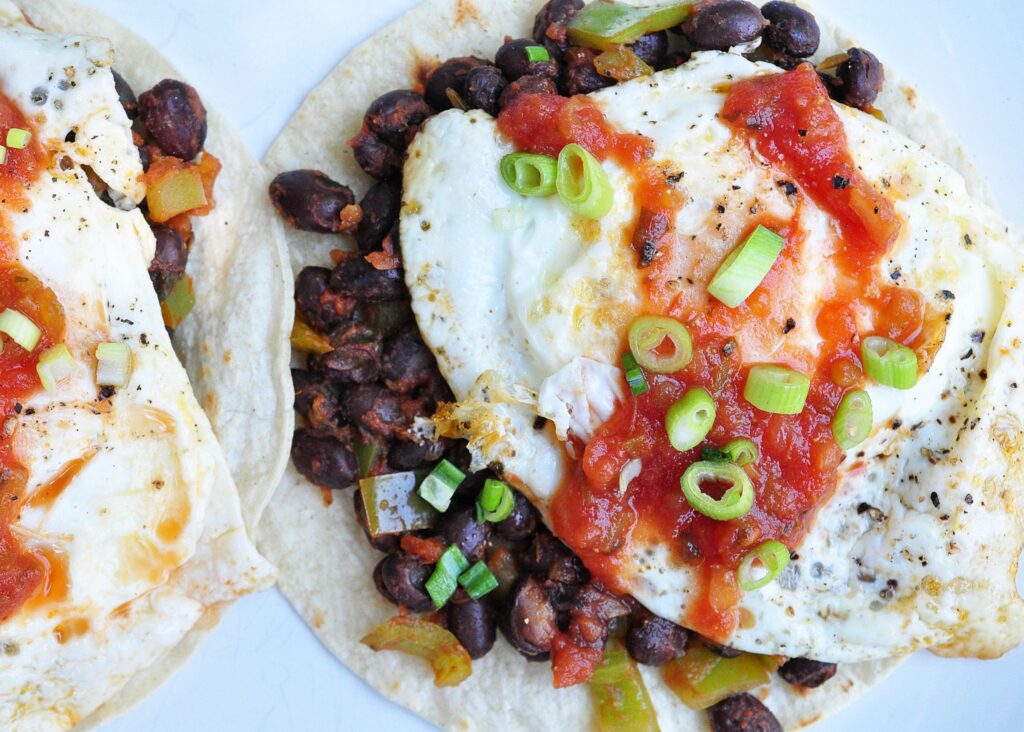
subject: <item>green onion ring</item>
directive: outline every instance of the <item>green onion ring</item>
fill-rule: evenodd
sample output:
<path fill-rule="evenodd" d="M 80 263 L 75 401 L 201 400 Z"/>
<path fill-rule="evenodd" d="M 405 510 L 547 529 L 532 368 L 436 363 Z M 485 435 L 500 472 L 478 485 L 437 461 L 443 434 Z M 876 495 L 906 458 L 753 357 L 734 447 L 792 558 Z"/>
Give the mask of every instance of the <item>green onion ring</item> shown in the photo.
<path fill-rule="evenodd" d="M 643 316 L 634 320 L 629 329 L 628 337 L 630 348 L 640 366 L 649 371 L 664 374 L 677 372 L 690 364 L 693 354 L 692 338 L 686 326 L 673 318 L 658 316 Z M 673 349 L 671 355 L 663 356 L 657 352 L 666 340 L 670 341 Z"/>
<path fill-rule="evenodd" d="M 790 550 L 780 542 L 772 540 L 763 543 L 745 555 L 739 566 L 737 574 L 738 583 L 741 589 L 747 592 L 761 589 L 775 580 L 790 562 Z M 755 576 L 755 562 L 759 562 L 764 571 L 763 575 Z"/>
<path fill-rule="evenodd" d="M 702 443 L 714 424 L 716 416 L 715 404 L 707 389 L 697 387 L 687 391 L 684 396 L 669 408 L 666 417 L 666 430 L 673 448 L 681 452 L 689 450 Z"/>
<path fill-rule="evenodd" d="M 602 218 L 611 210 L 614 200 L 614 192 L 610 182 L 599 160 L 577 143 L 566 145 L 559 154 L 557 166 L 556 187 L 559 196 L 572 211 L 582 217 L 595 220 Z"/>
<path fill-rule="evenodd" d="M 727 454 L 730 461 L 741 467 L 748 465 L 757 461 L 759 457 L 759 453 L 757 445 L 751 440 L 746 438 L 737 438 L 727 443 L 721 448 L 723 452 Z"/>
<path fill-rule="evenodd" d="M 786 241 L 778 234 L 762 226 L 758 226 L 750 236 L 728 256 L 719 268 L 708 287 L 709 293 L 730 308 L 735 308 L 741 304 L 754 292 L 764 279 L 780 255 Z"/>
<path fill-rule="evenodd" d="M 834 438 L 842 449 L 848 450 L 860 444 L 870 436 L 873 424 L 873 411 L 871 398 L 867 391 L 861 390 L 855 390 L 846 394 L 841 401 L 832 422 L 832 430 Z"/>
<path fill-rule="evenodd" d="M 445 512 L 449 507 L 453 496 L 456 490 L 466 477 L 464 473 L 447 460 L 442 459 L 418 487 L 419 496 L 440 512 Z"/>
<path fill-rule="evenodd" d="M 754 406 L 763 411 L 774 414 L 791 415 L 798 414 L 803 411 L 810 386 L 810 378 L 796 371 L 779 365 L 757 365 L 750 369 L 744 388 L 744 398 Z"/>
<path fill-rule="evenodd" d="M 879 336 L 869 336 L 863 340 L 861 348 L 862 360 L 866 374 L 879 384 L 905 390 L 911 388 L 916 384 L 918 376 L 918 361 L 916 353 L 911 349 L 893 340 Z"/>
<path fill-rule="evenodd" d="M 500 163 L 500 170 L 502 177 L 508 186 L 518 194 L 528 197 L 546 197 L 554 194 L 556 190 L 557 162 L 552 156 L 526 153 L 513 153 L 503 157 Z"/>
<path fill-rule="evenodd" d="M 681 478 L 681 488 L 688 503 L 698 512 L 715 520 L 726 521 L 737 519 L 747 514 L 753 506 L 754 498 L 754 485 L 743 469 L 732 463 L 705 461 L 700 461 L 691 465 Z M 701 483 L 708 479 L 728 482 L 732 485 L 725 491 L 720 499 L 713 499 L 702 491 Z"/>
<path fill-rule="evenodd" d="M 640 396 L 646 393 L 649 389 L 649 384 L 642 370 L 638 364 L 632 352 L 628 351 L 622 355 L 622 361 L 626 379 L 634 396 Z"/>

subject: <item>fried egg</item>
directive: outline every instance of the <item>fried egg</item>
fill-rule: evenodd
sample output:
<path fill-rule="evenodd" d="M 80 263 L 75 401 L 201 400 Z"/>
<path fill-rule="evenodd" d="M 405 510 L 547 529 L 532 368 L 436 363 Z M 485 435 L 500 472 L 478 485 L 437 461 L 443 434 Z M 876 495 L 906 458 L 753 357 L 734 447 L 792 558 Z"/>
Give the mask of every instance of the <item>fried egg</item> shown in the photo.
<path fill-rule="evenodd" d="M 773 584 L 744 596 L 739 609 L 746 619 L 727 642 L 741 650 L 842 662 L 888 658 L 926 647 L 948 655 L 993 657 L 1015 647 L 1024 635 L 1024 606 L 1014 582 L 1021 545 L 1022 352 L 1024 239 L 992 210 L 970 199 L 961 175 L 876 117 L 837 105 L 853 157 L 865 178 L 890 200 L 905 226 L 879 272 L 923 293 L 947 321 L 926 374 L 908 392 L 870 385 L 875 424 L 869 440 L 846 455 L 834 494 L 817 513 L 796 557 Z M 433 420 L 441 433 L 468 438 L 477 467 L 496 464 L 545 511 L 576 459 L 568 434 L 586 439 L 607 419 L 624 393 L 619 358 L 627 327 L 644 308 L 645 284 L 630 242 L 638 212 L 628 191 L 627 173 L 611 161 L 603 165 L 617 194 L 611 213 L 594 223 L 577 218 L 556 198 L 521 198 L 502 182 L 498 162 L 513 149 L 487 114 L 450 110 L 430 120 L 410 148 L 405 170 L 401 233 L 403 259 L 417 322 L 458 399 Z M 701 283 L 734 246 L 748 222 L 751 206 L 776 219 L 790 221 L 798 204 L 803 245 L 798 291 L 785 293 L 796 327 L 784 342 L 787 354 L 814 354 L 819 342 L 816 313 L 830 286 L 837 226 L 806 194 L 784 190 L 770 161 L 757 158 L 717 117 L 731 82 L 779 71 L 732 54 L 700 53 L 689 64 L 597 92 L 590 96 L 615 128 L 651 138 L 657 160 L 678 173 L 685 202 L 675 216 L 678 267 Z M 695 571 L 671 559 L 667 546 L 638 545 L 619 571 L 630 592 L 656 614 L 682 623 L 698 591 Z M 784 341 L 743 326 L 745 361 L 776 361 Z M 497 227 L 494 211 L 517 210 L 521 228 Z M 696 297 L 683 278 L 677 284 L 679 295 Z M 553 421 L 545 430 L 534 428 L 538 415 Z"/>
<path fill-rule="evenodd" d="M 103 39 L 45 33 L 27 25 L 13 6 L 0 6 L 0 85 L 31 122 L 49 166 L 26 190 L 27 206 L 6 213 L 6 246 L 16 248 L 16 260 L 54 292 L 64 309 L 67 343 L 77 369 L 51 393 L 39 390 L 5 426 L 18 461 L 30 472 L 25 497 L 11 530 L 24 547 L 47 558 L 49 570 L 40 592 L 0 626 L 4 670 L 0 677 L 0 728 L 7 730 L 67 730 L 115 696 L 136 672 L 149 668 L 184 638 L 205 613 L 245 593 L 268 586 L 275 574 L 246 536 L 234 483 L 210 426 L 173 351 L 147 270 L 156 242 L 137 204 L 144 194 L 141 163 L 112 79 L 113 48 Z M 129 383 L 106 398 L 97 397 L 95 349 L 103 341 L 129 344 L 134 364 Z M 86 169 L 109 185 L 114 206 L 100 199 L 89 180 Z"/>

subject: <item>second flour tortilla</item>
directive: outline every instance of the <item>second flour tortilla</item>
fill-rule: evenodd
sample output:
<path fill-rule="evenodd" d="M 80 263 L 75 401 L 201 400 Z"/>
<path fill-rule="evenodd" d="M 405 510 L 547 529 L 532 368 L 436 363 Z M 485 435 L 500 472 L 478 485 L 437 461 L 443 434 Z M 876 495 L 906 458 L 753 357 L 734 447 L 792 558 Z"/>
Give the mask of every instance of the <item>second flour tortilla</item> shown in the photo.
<path fill-rule="evenodd" d="M 280 568 L 279 588 L 333 654 L 386 697 L 447 730 L 569 730 L 592 728 L 593 708 L 585 686 L 554 690 L 549 663 L 529 663 L 501 638 L 487 656 L 473 663 L 473 675 L 456 689 L 437 689 L 426 663 L 398 653 L 373 653 L 358 639 L 396 612 L 375 589 L 370 572 L 382 556 L 369 546 L 353 515 L 351 491 L 337 492 L 332 506 L 325 507 L 320 491 L 289 466 L 256 534 L 260 550 Z M 386 91 L 414 86 L 419 70 L 452 57 L 469 55 L 492 58 L 506 36 L 529 37 L 542 0 L 427 0 L 379 32 L 345 58 L 309 96 L 271 148 L 264 161 L 272 173 L 301 168 L 318 168 L 361 195 L 373 184 L 356 163 L 346 141 L 359 131 L 367 105 Z M 838 676 L 820 689 L 802 693 L 777 678 L 758 691 L 786 729 L 805 727 L 856 699 L 895 668 L 900 659 L 840 666 Z M 876 103 L 891 124 L 963 174 L 973 197 L 992 204 L 992 193 L 938 114 L 923 104 L 911 88 L 899 82 L 887 69 L 886 87 Z M 657 669 L 640 666 L 663 730 L 707 729 L 707 714 L 687 709 L 661 681 Z M 287 231 L 293 271 L 312 265 L 331 266 L 329 251 L 339 246 L 339 238 L 291 230 Z M 846 51 L 854 41 L 816 12 L 823 38 L 815 61 Z"/>

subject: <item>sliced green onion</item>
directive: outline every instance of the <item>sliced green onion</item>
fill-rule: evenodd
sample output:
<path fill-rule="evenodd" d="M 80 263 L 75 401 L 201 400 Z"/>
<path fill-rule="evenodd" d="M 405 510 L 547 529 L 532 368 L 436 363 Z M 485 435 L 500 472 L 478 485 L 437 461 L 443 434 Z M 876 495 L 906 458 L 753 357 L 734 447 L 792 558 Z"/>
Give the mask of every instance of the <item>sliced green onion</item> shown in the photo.
<path fill-rule="evenodd" d="M 729 307 L 735 308 L 745 301 L 761 283 L 779 256 L 785 244 L 785 239 L 761 225 L 745 241 L 730 254 L 719 268 L 708 287 L 709 293 Z"/>
<path fill-rule="evenodd" d="M 832 423 L 832 431 L 836 441 L 844 450 L 849 450 L 862 442 L 869 437 L 873 424 L 873 414 L 872 403 L 869 393 L 863 390 L 855 390 L 846 394 L 841 401 Z"/>
<path fill-rule="evenodd" d="M 879 336 L 870 336 L 863 340 L 861 348 L 862 361 L 867 375 L 879 384 L 905 390 L 913 387 L 917 383 L 918 369 L 918 361 L 916 353 L 911 349 L 895 341 Z"/>
<path fill-rule="evenodd" d="M 620 473 L 619 482 L 619 492 L 620 496 L 624 496 L 628 490 L 629 486 L 633 480 L 641 474 L 642 470 L 642 460 L 635 458 L 628 461 L 623 467 Z"/>
<path fill-rule="evenodd" d="M 564 147 L 558 156 L 556 183 L 557 192 L 561 198 L 572 211 L 585 218 L 596 220 L 602 218 L 611 210 L 614 200 L 614 193 L 610 182 L 600 162 L 590 153 L 578 144 L 573 143 Z"/>
<path fill-rule="evenodd" d="M 36 368 L 41 384 L 47 392 L 54 393 L 60 383 L 72 375 L 77 370 L 77 365 L 66 345 L 62 343 L 51 347 L 42 352 Z"/>
<path fill-rule="evenodd" d="M 488 567 L 485 562 L 479 561 L 458 577 L 458 584 L 464 588 L 469 596 L 476 601 L 498 587 L 498 580 Z"/>
<path fill-rule="evenodd" d="M 525 153 L 513 153 L 503 157 L 500 164 L 500 172 L 507 185 L 522 196 L 535 197 L 546 197 L 552 195 L 556 192 L 557 162 L 553 157 L 545 155 Z"/>
<path fill-rule="evenodd" d="M 622 355 L 622 360 L 626 379 L 634 396 L 639 396 L 646 393 L 649 389 L 649 385 L 644 374 L 632 352 L 628 351 Z"/>
<path fill-rule="evenodd" d="M 12 128 L 8 130 L 6 137 L 6 147 L 16 149 L 24 149 L 28 144 L 31 138 L 31 133 L 27 130 L 19 128 Z"/>
<path fill-rule="evenodd" d="M 694 448 L 704 440 L 714 424 L 716 416 L 716 409 L 714 401 L 706 389 L 698 387 L 687 391 L 684 396 L 669 408 L 666 417 L 666 430 L 673 448 L 681 452 Z"/>
<path fill-rule="evenodd" d="M 727 454 L 730 461 L 741 467 L 756 462 L 759 457 L 759 452 L 757 446 L 752 440 L 745 438 L 738 438 L 727 443 L 722 449 Z"/>
<path fill-rule="evenodd" d="M 514 507 L 514 498 L 511 487 L 499 480 L 486 479 L 478 499 L 478 506 L 481 518 L 487 522 L 496 523 L 508 518 Z"/>
<path fill-rule="evenodd" d="M 529 62 L 546 62 L 550 61 L 550 56 L 548 50 L 543 46 L 536 45 L 532 46 L 527 46 L 525 49 L 526 55 Z"/>
<path fill-rule="evenodd" d="M 681 485 L 684 496 L 690 505 L 701 514 L 720 521 L 727 521 L 742 517 L 751 510 L 754 500 L 754 489 L 752 481 L 743 469 L 733 463 L 701 461 L 690 466 L 681 479 Z M 725 482 L 731 485 L 717 501 L 702 491 L 701 484 L 705 481 Z"/>
<path fill-rule="evenodd" d="M 633 321 L 630 327 L 628 337 L 630 348 L 640 366 L 655 373 L 674 373 L 688 366 L 692 360 L 693 349 L 691 335 L 684 324 L 672 318 L 657 316 L 642 316 Z M 666 344 L 667 340 L 672 352 L 663 355 L 661 351 Z"/>
<path fill-rule="evenodd" d="M 788 415 L 799 414 L 803 410 L 810 387 L 810 379 L 799 372 L 785 367 L 774 365 L 758 365 L 750 369 L 744 389 L 744 396 L 746 400 L 759 409 L 768 413 Z"/>
<path fill-rule="evenodd" d="M 3 146 L 0 146 L 0 164 L 6 163 L 8 152 L 7 148 Z"/>
<path fill-rule="evenodd" d="M 440 512 L 445 512 L 449 507 L 453 496 L 456 490 L 466 477 L 464 473 L 447 460 L 442 459 L 434 468 L 419 487 L 418 492 L 421 497 Z"/>
<path fill-rule="evenodd" d="M 0 315 L 0 331 L 7 335 L 16 343 L 25 350 L 31 352 L 37 346 L 42 334 L 41 329 L 34 324 L 31 320 L 17 310 L 7 308 Z"/>
<path fill-rule="evenodd" d="M 759 590 L 774 581 L 790 562 L 790 550 L 780 542 L 772 540 L 763 543 L 745 555 L 738 569 L 737 577 L 740 588 L 747 592 Z"/>
<path fill-rule="evenodd" d="M 133 361 L 131 348 L 125 343 L 102 343 L 97 346 L 95 354 L 97 360 L 96 381 L 97 385 L 108 385 L 123 388 L 127 386 L 131 376 Z"/>
<path fill-rule="evenodd" d="M 469 563 L 460 550 L 457 545 L 450 545 L 441 555 L 432 574 L 425 584 L 426 589 L 436 608 L 441 609 L 456 591 L 459 577 L 470 568 Z"/>
<path fill-rule="evenodd" d="M 497 208 L 492 211 L 492 225 L 496 230 L 503 231 L 510 231 L 522 228 L 526 225 L 527 220 L 525 207 L 520 206 L 505 208 Z"/>

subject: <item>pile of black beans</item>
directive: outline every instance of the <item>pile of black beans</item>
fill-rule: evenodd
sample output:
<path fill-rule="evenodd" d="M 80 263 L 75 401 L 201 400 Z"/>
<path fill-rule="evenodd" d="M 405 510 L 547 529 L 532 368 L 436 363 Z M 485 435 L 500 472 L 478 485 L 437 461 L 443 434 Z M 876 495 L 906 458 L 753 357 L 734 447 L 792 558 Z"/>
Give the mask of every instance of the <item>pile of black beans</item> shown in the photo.
<path fill-rule="evenodd" d="M 148 169 L 154 150 L 165 156 L 175 157 L 186 162 L 192 161 L 203 152 L 207 134 L 207 113 L 195 88 L 177 80 L 165 79 L 138 97 L 121 75 L 113 71 L 115 86 L 122 106 L 133 125 L 133 129 L 144 171 Z M 190 234 L 183 234 L 180 228 L 149 222 L 156 241 L 155 254 L 149 268 L 150 277 L 160 300 L 165 299 L 184 274 L 192 238 Z"/>
<path fill-rule="evenodd" d="M 343 489 L 353 484 L 359 473 L 354 444 L 372 442 L 382 449 L 371 474 L 431 468 L 443 457 L 467 471 L 470 458 L 463 442 L 446 440 L 419 442 L 412 424 L 452 396 L 411 318 L 388 318 L 383 330 L 376 315 L 383 303 L 393 311 L 408 308 L 409 295 L 402 278 L 398 224 L 402 190 L 401 171 L 405 150 L 426 119 L 449 108 L 480 109 L 495 115 L 524 93 L 584 94 L 615 84 L 594 68 L 595 50 L 568 45 L 565 26 L 583 5 L 582 0 L 551 0 L 538 12 L 532 38 L 506 40 L 493 61 L 472 57 L 451 58 L 426 75 L 422 93 L 397 89 L 374 100 L 365 114 L 361 131 L 350 143 L 359 166 L 377 181 L 357 205 L 352 190 L 314 169 L 284 172 L 272 182 L 269 195 L 280 213 L 292 226 L 309 231 L 354 235 L 357 252 L 337 254 L 334 268 L 305 267 L 296 278 L 296 309 L 309 326 L 330 340 L 333 351 L 307 357 L 306 369 L 294 369 L 295 405 L 304 422 L 294 435 L 291 459 L 301 474 L 324 489 Z M 485 560 L 501 583 L 498 589 L 475 601 L 460 588 L 442 612 L 442 620 L 474 659 L 484 656 L 494 645 L 498 631 L 528 660 L 548 659 L 556 632 L 573 634 L 586 627 L 588 642 L 602 646 L 610 632 L 622 630 L 629 653 L 638 663 L 660 665 L 682 656 L 695 638 L 724 657 L 738 654 L 648 612 L 632 598 L 612 594 L 594 582 L 578 557 L 544 527 L 530 501 L 516 492 L 513 514 L 499 523 L 478 522 L 474 501 L 490 471 L 469 475 L 435 529 L 413 532 L 416 539 L 440 546 L 457 545 L 470 562 Z M 770 2 L 761 8 L 743 0 L 719 0 L 702 4 L 681 28 L 645 35 L 630 46 L 635 55 L 659 70 L 684 63 L 695 50 L 727 49 L 763 38 L 757 57 L 791 69 L 818 50 L 820 31 L 812 14 L 788 2 Z M 411 612 L 435 612 L 425 586 L 434 565 L 403 546 L 402 536 L 371 537 L 360 491 L 355 490 L 353 510 L 371 545 L 385 555 L 373 570 L 376 587 L 387 600 Z M 869 52 L 853 48 L 830 75 L 821 74 L 834 99 L 857 106 L 869 106 L 882 86 L 882 65 Z M 753 696 L 740 693 L 708 710 L 715 732 L 767 732 L 782 729 L 770 711 Z M 778 672 L 789 683 L 808 688 L 822 684 L 837 672 L 834 664 L 792 658 Z M 524 48 L 541 43 L 549 50 L 549 61 L 529 61 Z"/>

